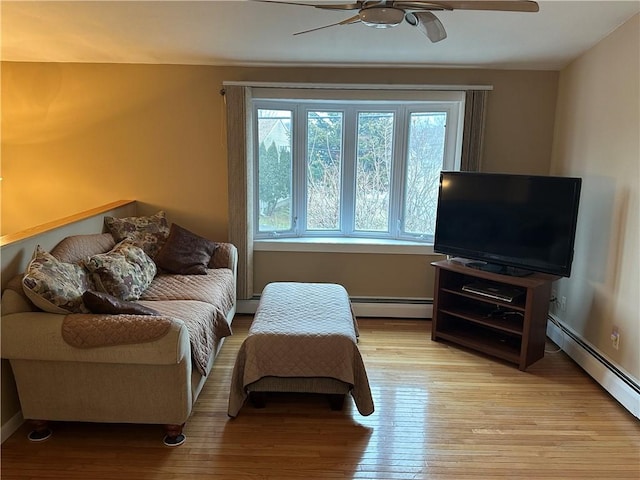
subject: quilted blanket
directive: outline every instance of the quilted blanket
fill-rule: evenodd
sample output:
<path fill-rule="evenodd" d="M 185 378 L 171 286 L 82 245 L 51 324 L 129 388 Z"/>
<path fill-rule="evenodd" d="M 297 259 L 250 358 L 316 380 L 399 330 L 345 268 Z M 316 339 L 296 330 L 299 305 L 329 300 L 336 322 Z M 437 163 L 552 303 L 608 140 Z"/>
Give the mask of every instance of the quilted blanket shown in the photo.
<path fill-rule="evenodd" d="M 204 377 L 207 373 L 207 366 L 219 340 L 232 334 L 231 328 L 222 310 L 210 304 L 195 300 L 166 300 L 164 301 L 138 301 L 144 305 L 156 309 L 163 315 L 182 320 L 185 324 L 189 333 L 189 337 L 194 368 Z"/>
<path fill-rule="evenodd" d="M 168 332 L 172 318 L 183 321 L 188 331 L 194 368 L 202 375 L 206 376 L 208 363 L 220 339 L 233 334 L 225 314 L 233 305 L 235 290 L 235 279 L 230 269 L 209 269 L 206 275 L 158 275 L 138 302 L 143 305 L 158 311 L 162 316 L 74 314 L 66 315 L 62 326 L 63 339 L 71 345 L 78 348 L 92 348 L 112 345 L 140 343 L 155 340 Z M 166 329 L 162 334 L 160 326 L 166 322 Z"/>
<path fill-rule="evenodd" d="M 65 342 L 77 348 L 90 348 L 113 345 L 141 343 L 148 342 L 161 338 L 168 332 L 171 324 L 171 319 L 164 317 L 140 315 L 107 315 L 85 314 L 71 314 L 64 317 L 62 325 L 62 335 Z"/>
<path fill-rule="evenodd" d="M 264 290 L 250 330 L 239 351 L 233 371 L 229 398 L 228 415 L 235 418 L 247 398 L 247 386 L 267 376 L 284 377 L 321 377 L 337 379 L 351 386 L 351 394 L 358 410 L 363 416 L 373 413 L 374 407 L 365 367 L 357 345 L 357 325 L 345 288 L 336 284 L 278 282 L 267 285 Z"/>

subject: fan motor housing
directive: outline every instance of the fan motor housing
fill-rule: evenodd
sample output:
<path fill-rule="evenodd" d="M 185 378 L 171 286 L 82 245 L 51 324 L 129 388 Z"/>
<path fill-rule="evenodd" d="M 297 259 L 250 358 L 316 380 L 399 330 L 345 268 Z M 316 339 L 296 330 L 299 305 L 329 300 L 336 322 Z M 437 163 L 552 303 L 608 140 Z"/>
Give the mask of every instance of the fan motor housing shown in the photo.
<path fill-rule="evenodd" d="M 359 13 L 360 20 L 366 25 L 376 28 L 390 28 L 398 25 L 404 20 L 405 13 L 402 9 L 384 6 L 371 6 L 373 7 L 363 8 Z"/>

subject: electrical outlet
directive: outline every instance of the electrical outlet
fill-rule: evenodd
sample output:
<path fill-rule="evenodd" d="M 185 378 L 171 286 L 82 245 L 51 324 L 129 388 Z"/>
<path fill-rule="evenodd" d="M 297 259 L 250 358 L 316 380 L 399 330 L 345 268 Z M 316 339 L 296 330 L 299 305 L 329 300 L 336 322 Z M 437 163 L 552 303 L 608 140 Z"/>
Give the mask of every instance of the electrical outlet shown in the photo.
<path fill-rule="evenodd" d="M 613 327 L 613 329 L 611 335 L 611 339 L 613 348 L 617 350 L 619 349 L 620 335 L 620 333 L 617 327 Z"/>
<path fill-rule="evenodd" d="M 560 301 L 559 306 L 561 311 L 564 312 L 566 311 L 567 298 L 566 296 L 562 296 L 560 299 Z"/>

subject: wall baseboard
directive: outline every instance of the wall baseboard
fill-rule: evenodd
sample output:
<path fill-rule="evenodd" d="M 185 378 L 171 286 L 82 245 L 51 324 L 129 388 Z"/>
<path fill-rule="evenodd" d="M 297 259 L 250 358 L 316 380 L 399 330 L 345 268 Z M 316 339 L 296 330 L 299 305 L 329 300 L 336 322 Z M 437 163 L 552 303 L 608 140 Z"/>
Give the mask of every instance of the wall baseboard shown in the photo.
<path fill-rule="evenodd" d="M 21 427 L 24 421 L 21 410 L 8 421 L 2 425 L 0 432 L 0 443 L 2 443 L 17 431 Z"/>
<path fill-rule="evenodd" d="M 640 385 L 637 380 L 627 374 L 571 329 L 553 315 L 553 321 L 549 321 L 547 325 L 547 336 L 555 343 L 625 408 L 636 417 L 640 419 Z"/>
<path fill-rule="evenodd" d="M 430 320 L 432 317 L 433 306 L 430 300 L 415 300 L 389 299 L 375 300 L 364 298 L 351 298 L 351 301 L 354 314 L 358 317 L 410 318 Z M 238 300 L 237 312 L 243 314 L 255 314 L 260 299 L 255 297 L 248 300 Z"/>

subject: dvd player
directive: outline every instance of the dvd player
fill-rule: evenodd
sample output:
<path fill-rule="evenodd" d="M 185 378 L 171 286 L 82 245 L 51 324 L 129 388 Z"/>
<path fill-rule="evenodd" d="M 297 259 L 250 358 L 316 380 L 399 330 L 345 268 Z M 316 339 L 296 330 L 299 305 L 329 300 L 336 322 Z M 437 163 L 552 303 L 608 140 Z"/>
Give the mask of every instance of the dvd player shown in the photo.
<path fill-rule="evenodd" d="M 482 282 L 475 282 L 462 286 L 463 291 L 475 294 L 509 303 L 511 303 L 520 296 L 524 294 L 524 290 L 504 285 L 500 285 Z"/>

